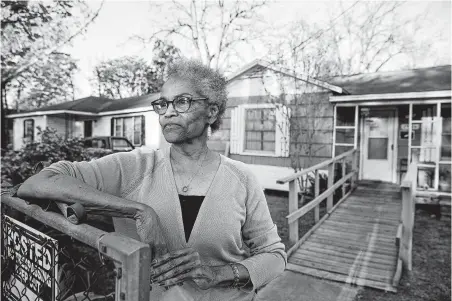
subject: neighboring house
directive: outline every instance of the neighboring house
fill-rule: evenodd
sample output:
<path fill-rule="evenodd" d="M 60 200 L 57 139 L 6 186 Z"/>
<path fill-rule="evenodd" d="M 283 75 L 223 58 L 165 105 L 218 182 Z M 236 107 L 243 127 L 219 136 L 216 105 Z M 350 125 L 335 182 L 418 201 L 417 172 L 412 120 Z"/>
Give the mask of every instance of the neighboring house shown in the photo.
<path fill-rule="evenodd" d="M 450 180 L 451 156 L 451 65 L 403 71 L 383 72 L 337 77 L 321 80 L 307 77 L 286 69 L 276 68 L 264 61 L 256 60 L 229 77 L 228 82 L 229 102 L 220 130 L 211 136 L 208 143 L 211 148 L 223 153 L 229 146 L 229 157 L 249 164 L 263 180 L 265 188 L 279 189 L 276 179 L 293 172 L 293 168 L 311 166 L 355 147 L 359 149 L 359 178 L 399 183 L 407 167 L 409 158 L 416 157 L 420 163 L 419 184 L 425 187 L 436 190 L 450 189 L 441 184 Z M 117 100 L 94 97 L 90 97 L 29 112 L 9 115 L 14 121 L 14 145 L 16 149 L 21 147 L 23 138 L 34 139 L 37 125 L 53 127 L 68 137 L 106 135 L 126 136 L 137 146 L 158 148 L 165 142 L 162 137 L 157 115 L 152 110 L 150 104 L 156 94 Z"/>
<path fill-rule="evenodd" d="M 158 117 L 153 111 L 150 103 L 158 97 L 157 93 L 137 97 L 133 97 L 116 100 L 100 97 L 89 97 L 46 107 L 27 112 L 11 114 L 7 117 L 13 119 L 13 146 L 16 150 L 21 148 L 26 141 L 33 141 L 37 139 L 37 129 L 39 125 L 43 130 L 47 127 L 55 129 L 58 133 L 66 138 L 77 137 L 106 136 L 117 136 L 126 137 L 136 147 L 142 146 L 152 148 L 158 148 L 161 144 L 161 132 Z"/>

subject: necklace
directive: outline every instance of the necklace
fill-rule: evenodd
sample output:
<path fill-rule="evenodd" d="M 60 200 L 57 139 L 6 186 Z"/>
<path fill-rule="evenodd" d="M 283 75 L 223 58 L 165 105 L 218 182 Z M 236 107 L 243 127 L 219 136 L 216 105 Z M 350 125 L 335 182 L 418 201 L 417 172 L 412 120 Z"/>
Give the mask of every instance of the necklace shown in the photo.
<path fill-rule="evenodd" d="M 193 174 L 189 180 L 188 184 L 187 184 L 182 187 L 182 191 L 185 193 L 188 192 L 190 185 L 192 181 L 199 172 L 201 169 L 207 156 L 207 154 L 208 150 L 206 148 L 206 151 L 204 153 L 204 157 L 196 172 L 196 173 Z M 173 159 L 174 161 L 174 158 Z"/>

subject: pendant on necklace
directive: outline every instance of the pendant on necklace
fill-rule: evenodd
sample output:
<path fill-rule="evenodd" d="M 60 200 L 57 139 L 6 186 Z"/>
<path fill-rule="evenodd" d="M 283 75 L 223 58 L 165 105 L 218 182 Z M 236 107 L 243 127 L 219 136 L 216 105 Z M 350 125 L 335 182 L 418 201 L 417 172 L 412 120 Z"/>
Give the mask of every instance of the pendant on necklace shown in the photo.
<path fill-rule="evenodd" d="M 182 189 L 183 192 L 187 192 L 188 190 L 188 186 L 184 186 Z"/>

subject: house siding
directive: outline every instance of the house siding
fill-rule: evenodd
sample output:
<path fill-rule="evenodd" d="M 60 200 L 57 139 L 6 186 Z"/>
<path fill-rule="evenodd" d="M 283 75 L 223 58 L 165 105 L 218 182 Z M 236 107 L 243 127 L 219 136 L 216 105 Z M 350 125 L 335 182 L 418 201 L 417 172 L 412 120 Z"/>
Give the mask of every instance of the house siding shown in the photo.
<path fill-rule="evenodd" d="M 111 122 L 112 118 L 120 118 L 136 116 L 145 116 L 145 138 L 144 142 L 143 147 L 156 149 L 162 147 L 166 142 L 163 137 L 157 114 L 152 111 L 147 111 L 147 112 L 120 114 L 99 117 L 93 124 L 93 136 L 108 136 L 112 135 L 111 128 Z"/>
<path fill-rule="evenodd" d="M 296 100 L 293 94 L 286 95 L 286 103 L 291 109 L 293 116 L 290 122 L 295 122 L 297 126 L 291 126 L 292 130 L 301 127 L 301 131 L 294 132 L 291 130 L 289 157 L 262 156 L 230 154 L 230 158 L 250 164 L 290 167 L 307 167 L 331 158 L 332 154 L 334 117 L 334 105 L 329 102 L 330 92 L 312 85 L 301 82 L 298 87 L 304 85 L 301 90 L 305 92 Z M 265 81 L 255 73 L 242 76 L 228 84 L 229 97 L 228 105 L 219 130 L 210 137 L 208 144 L 211 149 L 224 153 L 226 145 L 230 141 L 231 123 L 231 110 L 242 104 L 250 104 L 271 103 L 281 90 L 277 86 L 271 74 L 267 71 Z M 292 87 L 290 81 L 286 81 L 284 89 L 289 92 L 301 91 Z M 306 127 L 302 127 L 305 122 L 311 125 L 311 129 L 306 131 Z M 311 105 L 303 107 L 306 96 Z M 307 154 L 307 148 L 311 149 L 311 156 Z M 312 118 L 316 118 L 316 123 L 312 122 Z M 312 134 L 307 138 L 307 133 Z M 264 83 L 268 86 L 265 89 Z M 311 143 L 306 143 L 307 139 Z M 297 151 L 301 154 L 296 155 Z"/>
<path fill-rule="evenodd" d="M 62 117 L 48 116 L 47 119 L 47 127 L 56 130 L 56 132 L 64 137 L 66 134 L 66 120 Z"/>
<path fill-rule="evenodd" d="M 28 120 L 30 119 L 34 120 L 34 141 L 38 141 L 39 137 L 37 134 L 37 126 L 41 127 L 41 129 L 45 129 L 46 127 L 46 116 L 34 116 L 36 117 L 31 117 L 15 118 L 13 122 L 13 150 L 17 150 L 21 149 L 24 145 L 23 139 L 24 135 L 24 120 Z"/>

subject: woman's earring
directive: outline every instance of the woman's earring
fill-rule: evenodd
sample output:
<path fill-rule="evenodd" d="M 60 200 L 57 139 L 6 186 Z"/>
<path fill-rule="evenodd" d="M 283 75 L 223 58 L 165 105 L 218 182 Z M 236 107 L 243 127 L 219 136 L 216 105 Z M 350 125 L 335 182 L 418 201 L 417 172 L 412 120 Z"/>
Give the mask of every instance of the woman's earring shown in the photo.
<path fill-rule="evenodd" d="M 207 137 L 210 138 L 212 134 L 212 132 L 211 125 L 209 124 L 207 132 Z"/>

